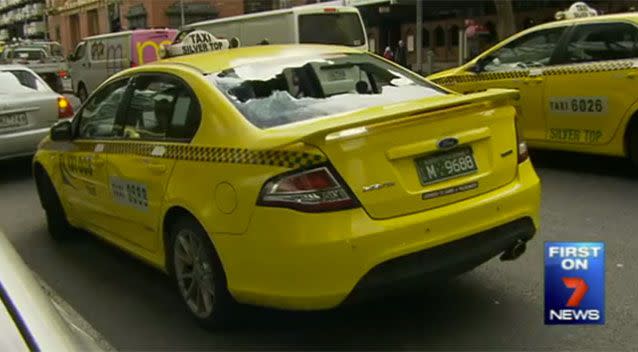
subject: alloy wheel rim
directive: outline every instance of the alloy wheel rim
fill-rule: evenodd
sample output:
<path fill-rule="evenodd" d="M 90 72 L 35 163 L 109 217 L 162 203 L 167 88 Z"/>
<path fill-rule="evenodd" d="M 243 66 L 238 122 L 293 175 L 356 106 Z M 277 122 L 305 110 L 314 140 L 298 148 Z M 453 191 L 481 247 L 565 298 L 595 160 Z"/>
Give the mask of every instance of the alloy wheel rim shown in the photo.
<path fill-rule="evenodd" d="M 177 234 L 174 249 L 174 260 L 175 272 L 178 284 L 181 294 L 192 313 L 201 318 L 207 318 L 213 313 L 213 305 L 215 297 L 213 280 L 214 280 L 212 267 L 206 254 L 206 248 L 201 238 L 189 230 L 182 230 Z"/>

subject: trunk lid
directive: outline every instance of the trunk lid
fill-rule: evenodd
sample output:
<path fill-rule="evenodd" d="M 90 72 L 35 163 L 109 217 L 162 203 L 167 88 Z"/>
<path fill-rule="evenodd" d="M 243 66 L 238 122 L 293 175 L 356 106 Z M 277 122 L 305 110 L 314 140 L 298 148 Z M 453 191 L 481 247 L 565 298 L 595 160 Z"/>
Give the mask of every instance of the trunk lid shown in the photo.
<path fill-rule="evenodd" d="M 515 110 L 510 104 L 511 100 L 517 98 L 517 92 L 509 90 L 491 90 L 485 92 L 463 95 L 448 95 L 377 108 L 367 109 L 347 116 L 347 122 L 326 121 L 318 121 L 304 129 L 307 133 L 299 139 L 322 150 L 372 218 L 383 219 L 413 213 L 446 205 L 490 191 L 511 182 L 517 174 L 517 146 L 515 126 Z M 442 151 L 438 143 L 445 139 L 455 139 L 459 144 Z M 456 175 L 438 180 L 447 168 L 446 158 Z M 471 170 L 468 154 L 473 160 L 476 170 Z M 461 170 L 460 164 L 465 163 L 465 170 Z"/>
<path fill-rule="evenodd" d="M 7 134 L 26 130 L 49 127 L 55 123 L 58 119 L 58 104 L 57 99 L 58 95 L 54 93 L 44 93 L 33 92 L 27 93 L 6 94 L 0 93 L 0 124 L 0 134 Z"/>

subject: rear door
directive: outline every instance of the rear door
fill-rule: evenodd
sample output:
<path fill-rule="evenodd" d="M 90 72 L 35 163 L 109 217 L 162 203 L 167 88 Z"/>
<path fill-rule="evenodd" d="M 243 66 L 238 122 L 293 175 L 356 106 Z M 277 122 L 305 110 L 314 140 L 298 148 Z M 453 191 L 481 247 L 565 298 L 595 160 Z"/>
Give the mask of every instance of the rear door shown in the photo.
<path fill-rule="evenodd" d="M 92 96 L 83 106 L 74 119 L 75 135 L 72 149 L 61 154 L 60 164 L 63 182 L 62 191 L 64 197 L 68 200 L 79 219 L 90 229 L 99 233 L 110 233 L 110 221 L 112 217 L 112 202 L 108 184 L 107 169 L 108 156 L 106 152 L 112 143 L 120 139 L 123 128 L 117 121 L 120 105 L 127 89 L 128 79 L 123 79 L 111 83 Z"/>
<path fill-rule="evenodd" d="M 637 86 L 638 72 L 635 61 L 638 56 L 638 28 L 633 24 L 621 22 L 598 23 L 582 24 L 575 27 L 560 55 L 561 65 L 546 72 L 545 103 L 547 118 L 547 139 L 553 142 L 575 144 L 606 144 L 612 139 L 622 119 L 636 100 L 634 93 Z"/>
<path fill-rule="evenodd" d="M 135 77 L 129 98 L 125 103 L 124 116 L 126 120 L 124 145 L 119 152 L 109 155 L 108 174 L 114 201 L 114 226 L 123 230 L 118 235 L 124 236 L 124 240 L 151 251 L 157 250 L 162 206 L 167 184 L 176 161 L 165 157 L 168 149 L 178 145 L 189 143 L 199 124 L 199 105 L 189 86 L 179 78 L 164 74 L 145 74 Z"/>

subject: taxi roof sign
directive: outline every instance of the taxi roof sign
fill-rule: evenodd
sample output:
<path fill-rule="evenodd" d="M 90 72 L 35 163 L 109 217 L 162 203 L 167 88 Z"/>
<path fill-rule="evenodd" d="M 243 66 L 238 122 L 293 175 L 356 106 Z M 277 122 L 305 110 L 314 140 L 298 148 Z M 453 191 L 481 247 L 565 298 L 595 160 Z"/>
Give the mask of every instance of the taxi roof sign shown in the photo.
<path fill-rule="evenodd" d="M 217 51 L 224 50 L 239 46 L 239 40 L 235 38 L 230 39 L 232 40 L 217 38 L 209 32 L 202 30 L 194 30 L 189 32 L 177 43 L 163 47 L 161 55 L 163 57 L 170 57 Z"/>
<path fill-rule="evenodd" d="M 598 12 L 594 9 L 590 7 L 584 2 L 576 2 L 569 7 L 566 11 L 560 11 L 555 14 L 555 18 L 558 20 L 591 17 L 597 16 Z"/>

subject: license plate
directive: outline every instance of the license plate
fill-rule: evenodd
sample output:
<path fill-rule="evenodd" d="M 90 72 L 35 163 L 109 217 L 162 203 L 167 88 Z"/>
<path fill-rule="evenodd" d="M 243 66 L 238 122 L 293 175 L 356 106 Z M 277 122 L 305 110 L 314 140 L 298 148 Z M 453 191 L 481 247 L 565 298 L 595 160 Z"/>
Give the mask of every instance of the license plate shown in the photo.
<path fill-rule="evenodd" d="M 468 147 L 466 148 L 458 149 L 430 156 L 419 158 L 415 160 L 421 183 L 424 185 L 456 177 L 473 173 L 477 171 L 477 166 L 474 158 L 472 149 Z"/>
<path fill-rule="evenodd" d="M 17 114 L 0 115 L 0 128 L 7 128 L 23 126 L 28 124 L 28 121 L 25 113 L 20 113 L 18 114 Z"/>

